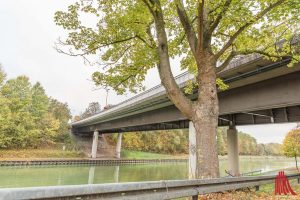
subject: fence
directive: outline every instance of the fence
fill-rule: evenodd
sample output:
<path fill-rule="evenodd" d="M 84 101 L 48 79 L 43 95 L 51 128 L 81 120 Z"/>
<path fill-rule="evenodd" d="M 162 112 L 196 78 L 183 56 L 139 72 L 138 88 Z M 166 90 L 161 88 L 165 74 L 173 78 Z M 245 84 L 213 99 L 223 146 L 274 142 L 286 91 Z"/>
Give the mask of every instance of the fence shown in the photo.
<path fill-rule="evenodd" d="M 71 159 L 66 160 L 61 159 L 57 160 L 35 160 L 25 161 L 27 160 L 19 161 L 0 161 L 0 166 L 21 166 L 42 165 L 75 165 L 73 164 L 80 165 L 85 165 L 89 164 L 96 165 L 112 165 L 119 164 L 117 165 L 128 164 L 137 164 L 158 163 L 169 163 L 186 162 L 189 160 L 185 159 L 125 159 L 117 160 L 119 159 L 109 160 L 111 159 L 106 160 L 102 160 L 98 159 L 99 160 L 78 159 L 70 160 Z"/>

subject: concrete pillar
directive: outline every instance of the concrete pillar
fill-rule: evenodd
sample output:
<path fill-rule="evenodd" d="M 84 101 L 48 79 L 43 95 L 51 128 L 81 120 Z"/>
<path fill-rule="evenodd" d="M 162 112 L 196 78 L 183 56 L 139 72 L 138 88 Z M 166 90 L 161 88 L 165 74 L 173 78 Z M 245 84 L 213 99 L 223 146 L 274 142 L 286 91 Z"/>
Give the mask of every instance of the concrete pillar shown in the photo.
<path fill-rule="evenodd" d="M 92 158 L 96 158 L 97 157 L 97 153 L 98 141 L 99 133 L 98 131 L 94 131 L 93 140 L 92 147 L 92 151 L 91 156 Z"/>
<path fill-rule="evenodd" d="M 227 146 L 228 156 L 229 168 L 229 172 L 234 176 L 238 176 L 240 175 L 239 166 L 239 158 L 238 139 L 238 134 L 236 128 L 233 126 L 234 127 L 230 127 L 227 131 Z"/>
<path fill-rule="evenodd" d="M 195 179 L 196 177 L 196 166 L 197 162 L 196 151 L 196 132 L 192 121 L 190 121 L 189 124 L 189 179 Z"/>
<path fill-rule="evenodd" d="M 122 139 L 122 133 L 118 133 L 118 137 L 116 147 L 116 158 L 120 159 L 121 157 L 121 153 Z"/>

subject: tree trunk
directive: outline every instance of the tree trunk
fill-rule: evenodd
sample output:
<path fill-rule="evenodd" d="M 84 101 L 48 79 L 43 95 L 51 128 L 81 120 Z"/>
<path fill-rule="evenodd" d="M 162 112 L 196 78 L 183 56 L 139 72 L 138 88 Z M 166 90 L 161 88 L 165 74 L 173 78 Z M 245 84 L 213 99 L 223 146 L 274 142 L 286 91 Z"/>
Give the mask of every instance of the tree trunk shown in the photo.
<path fill-rule="evenodd" d="M 216 81 L 215 62 L 213 57 L 208 53 L 200 54 L 201 63 L 198 63 L 198 101 L 194 103 L 193 110 L 193 115 L 192 119 L 196 132 L 196 149 L 197 147 L 196 155 L 197 159 L 196 178 L 215 178 L 219 177 L 219 166 L 217 150 L 217 129 L 218 123 L 219 107 L 217 93 Z"/>
<path fill-rule="evenodd" d="M 297 155 L 295 155 L 295 156 L 296 169 L 299 171 L 297 160 Z"/>
<path fill-rule="evenodd" d="M 158 45 L 157 49 L 159 60 L 158 69 L 161 81 L 165 88 L 168 96 L 178 109 L 189 119 L 193 121 L 196 133 L 196 155 L 197 159 L 196 174 L 196 178 L 214 178 L 219 177 L 219 167 L 217 151 L 216 136 L 216 131 L 218 123 L 219 106 L 218 103 L 216 83 L 216 74 L 215 69 L 216 63 L 215 58 L 208 46 L 207 48 L 208 42 L 200 42 L 201 47 L 198 44 L 198 49 L 195 53 L 195 57 L 198 69 L 198 101 L 192 102 L 186 97 L 177 84 L 174 78 L 171 70 L 168 49 L 168 41 L 161 6 L 159 1 L 156 1 L 156 5 L 158 9 L 152 10 L 152 8 L 148 6 L 154 18 Z"/>

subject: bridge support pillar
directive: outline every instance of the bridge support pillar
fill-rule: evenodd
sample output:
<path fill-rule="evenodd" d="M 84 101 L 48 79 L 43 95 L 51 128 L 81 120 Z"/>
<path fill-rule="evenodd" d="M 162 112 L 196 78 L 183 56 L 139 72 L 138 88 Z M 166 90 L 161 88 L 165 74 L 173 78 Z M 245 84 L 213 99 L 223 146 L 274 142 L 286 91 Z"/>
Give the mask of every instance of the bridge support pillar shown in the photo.
<path fill-rule="evenodd" d="M 239 166 L 239 158 L 238 139 L 238 134 L 237 130 L 235 126 L 231 126 L 227 131 L 227 146 L 228 156 L 229 168 L 229 172 L 234 176 L 238 176 L 240 175 Z"/>
<path fill-rule="evenodd" d="M 196 177 L 196 166 L 197 162 L 196 155 L 196 132 L 192 121 L 190 121 L 189 124 L 189 179 L 195 179 Z"/>
<path fill-rule="evenodd" d="M 118 137 L 116 147 L 116 158 L 120 159 L 121 157 L 121 153 L 122 139 L 122 133 L 118 133 Z"/>
<path fill-rule="evenodd" d="M 92 148 L 91 156 L 92 158 L 96 158 L 97 157 L 97 153 L 98 141 L 99 133 L 98 131 L 94 131 L 93 139 Z"/>

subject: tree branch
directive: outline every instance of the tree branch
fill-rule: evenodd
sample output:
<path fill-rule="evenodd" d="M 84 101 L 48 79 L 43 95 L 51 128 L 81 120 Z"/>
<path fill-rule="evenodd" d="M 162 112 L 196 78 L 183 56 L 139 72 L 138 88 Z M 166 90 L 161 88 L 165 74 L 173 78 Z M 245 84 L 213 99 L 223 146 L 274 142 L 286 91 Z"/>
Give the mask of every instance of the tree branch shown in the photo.
<path fill-rule="evenodd" d="M 208 33 L 210 36 L 210 38 L 213 32 L 219 24 L 221 20 L 226 13 L 232 1 L 233 0 L 226 0 L 226 1 L 221 12 L 220 12 L 216 18 L 217 19 L 213 22 L 212 23 L 209 29 Z"/>
<path fill-rule="evenodd" d="M 196 51 L 197 43 L 197 37 L 193 28 L 192 24 L 189 19 L 186 12 L 182 2 L 182 0 L 176 0 L 175 3 L 176 3 L 177 13 L 179 17 L 181 23 L 183 27 L 188 40 L 189 45 L 194 55 L 195 55 Z"/>
<path fill-rule="evenodd" d="M 156 9 L 151 12 L 153 16 L 155 24 L 156 34 L 158 44 L 157 48 L 159 59 L 158 69 L 161 81 L 167 92 L 168 96 L 175 105 L 187 118 L 192 119 L 192 102 L 184 94 L 180 89 L 175 80 L 171 70 L 169 55 L 168 50 L 168 44 L 167 33 L 166 35 L 163 13 L 159 0 L 155 0 Z M 145 1 L 147 0 L 142 0 Z"/>
<path fill-rule="evenodd" d="M 232 51 L 230 54 L 220 66 L 216 68 L 216 73 L 218 73 L 225 69 L 233 58 L 237 55 L 235 51 Z"/>
<path fill-rule="evenodd" d="M 273 9 L 278 6 L 282 4 L 285 0 L 278 0 L 277 2 L 272 4 L 268 7 L 256 15 L 253 20 L 250 21 L 246 23 L 242 26 L 231 36 L 226 44 L 222 47 L 220 51 L 215 54 L 215 58 L 218 59 L 231 45 L 242 32 L 247 28 L 252 25 L 260 19 L 266 14 Z"/>
<path fill-rule="evenodd" d="M 204 39 L 204 0 L 200 1 L 199 0 L 198 11 L 198 41 L 197 50 L 198 50 L 202 51 L 203 47 Z"/>

